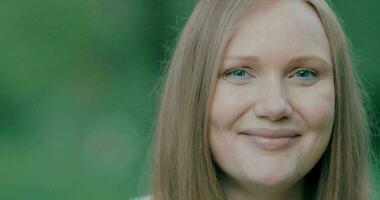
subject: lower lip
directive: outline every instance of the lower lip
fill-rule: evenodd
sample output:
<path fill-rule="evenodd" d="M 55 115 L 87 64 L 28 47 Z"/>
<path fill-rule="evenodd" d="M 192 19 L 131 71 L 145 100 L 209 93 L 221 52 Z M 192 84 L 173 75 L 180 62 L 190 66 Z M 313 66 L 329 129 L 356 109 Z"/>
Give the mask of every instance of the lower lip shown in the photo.
<path fill-rule="evenodd" d="M 271 151 L 275 151 L 282 150 L 291 146 L 298 140 L 299 136 L 293 137 L 289 137 L 273 138 L 258 136 L 243 134 L 244 137 L 246 137 L 257 147 L 264 150 Z"/>

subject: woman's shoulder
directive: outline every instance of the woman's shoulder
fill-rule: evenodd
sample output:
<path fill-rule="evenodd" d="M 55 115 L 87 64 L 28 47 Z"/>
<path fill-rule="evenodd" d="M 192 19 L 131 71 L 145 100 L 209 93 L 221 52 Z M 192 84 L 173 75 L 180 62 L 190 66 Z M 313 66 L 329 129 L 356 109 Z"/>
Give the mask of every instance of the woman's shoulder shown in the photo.
<path fill-rule="evenodd" d="M 150 197 L 152 196 L 146 196 L 144 197 L 140 197 L 132 199 L 130 200 L 154 200 Z"/>

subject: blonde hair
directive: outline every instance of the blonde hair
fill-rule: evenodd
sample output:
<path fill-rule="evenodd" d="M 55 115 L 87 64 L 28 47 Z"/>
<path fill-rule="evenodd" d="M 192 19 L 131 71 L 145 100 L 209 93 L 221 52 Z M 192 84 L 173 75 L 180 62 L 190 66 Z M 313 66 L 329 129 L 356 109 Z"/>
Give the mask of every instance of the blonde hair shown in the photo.
<path fill-rule="evenodd" d="M 194 200 L 225 199 L 219 183 L 217 167 L 213 162 L 208 143 L 209 119 L 211 101 L 218 71 L 225 47 L 242 18 L 252 10 L 258 1 L 244 0 L 200 0 L 195 8 L 181 34 L 166 73 L 160 104 L 159 116 L 157 120 L 153 161 L 151 192 L 154 200 Z M 368 199 L 368 189 L 369 185 L 368 176 L 368 120 L 362 102 L 363 96 L 359 87 L 360 83 L 352 65 L 345 35 L 336 17 L 326 2 L 322 0 L 305 0 L 313 8 L 320 18 L 326 32 L 330 45 L 334 67 L 335 87 L 336 100 L 334 125 L 331 140 L 322 158 L 307 176 L 309 194 L 313 197 L 307 198 L 320 200 L 331 199 L 359 200 Z"/>

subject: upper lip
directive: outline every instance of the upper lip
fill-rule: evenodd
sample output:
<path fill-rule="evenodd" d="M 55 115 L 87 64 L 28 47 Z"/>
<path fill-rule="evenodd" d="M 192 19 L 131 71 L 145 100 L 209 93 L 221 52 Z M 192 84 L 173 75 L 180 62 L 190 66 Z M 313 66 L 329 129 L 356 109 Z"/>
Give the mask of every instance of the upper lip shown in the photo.
<path fill-rule="evenodd" d="M 298 131 L 291 129 L 275 129 L 257 128 L 253 128 L 251 129 L 247 129 L 239 133 L 243 134 L 255 136 L 257 136 L 269 138 L 281 138 L 296 137 L 301 135 Z"/>

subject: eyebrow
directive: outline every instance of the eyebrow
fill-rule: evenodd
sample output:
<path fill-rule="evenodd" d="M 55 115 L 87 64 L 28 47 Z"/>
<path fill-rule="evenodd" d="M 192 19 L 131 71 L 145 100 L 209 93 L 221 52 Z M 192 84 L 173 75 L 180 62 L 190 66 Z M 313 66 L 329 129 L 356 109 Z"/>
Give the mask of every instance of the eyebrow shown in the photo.
<path fill-rule="evenodd" d="M 322 58 L 318 56 L 314 55 L 304 55 L 306 56 L 301 56 L 295 57 L 290 60 L 285 64 L 288 65 L 294 65 L 306 63 L 311 63 L 315 65 L 324 65 L 329 67 L 332 68 L 331 64 L 329 64 L 329 62 Z M 225 59 L 225 61 L 230 60 L 234 60 L 241 61 L 254 64 L 258 64 L 261 62 L 260 61 L 259 57 L 255 56 L 227 56 Z"/>

